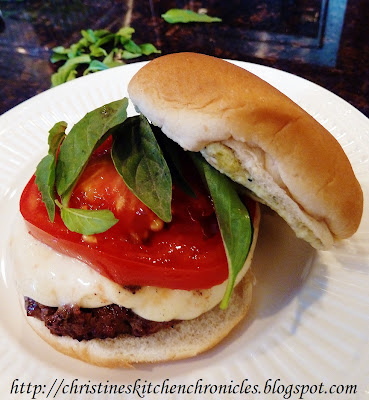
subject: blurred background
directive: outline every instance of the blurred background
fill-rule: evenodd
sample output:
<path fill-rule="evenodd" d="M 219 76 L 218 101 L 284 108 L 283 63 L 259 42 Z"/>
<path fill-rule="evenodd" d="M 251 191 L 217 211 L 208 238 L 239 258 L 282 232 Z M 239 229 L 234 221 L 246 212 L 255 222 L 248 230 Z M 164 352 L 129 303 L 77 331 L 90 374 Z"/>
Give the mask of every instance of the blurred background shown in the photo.
<path fill-rule="evenodd" d="M 106 0 L 95 1 L 91 0 L 9 0 L 0 2 L 1 17 L 0 24 L 0 115 L 21 102 L 51 87 L 50 77 L 60 65 L 50 63 L 51 49 L 57 46 L 67 47 L 81 39 L 81 29 L 107 29 L 115 32 L 123 26 L 132 26 L 135 30 L 134 39 L 137 44 L 150 42 L 164 54 L 182 51 L 194 51 L 225 58 L 252 62 L 269 66 L 296 74 L 320 85 L 335 93 L 369 116 L 369 0 L 216 0 L 212 1 Z M 210 23 L 168 24 L 161 15 L 172 8 L 187 9 L 221 18 L 222 22 Z M 159 55 L 154 54 L 124 61 L 128 63 L 151 59 Z"/>

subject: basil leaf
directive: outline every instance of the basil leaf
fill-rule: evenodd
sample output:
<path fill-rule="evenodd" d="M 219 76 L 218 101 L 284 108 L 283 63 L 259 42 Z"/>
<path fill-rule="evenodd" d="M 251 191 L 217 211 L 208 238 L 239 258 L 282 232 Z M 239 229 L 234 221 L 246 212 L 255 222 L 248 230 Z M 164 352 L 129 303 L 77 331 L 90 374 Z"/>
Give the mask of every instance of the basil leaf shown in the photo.
<path fill-rule="evenodd" d="M 114 215 L 111 211 L 106 209 L 102 210 L 88 210 L 64 207 L 61 207 L 61 217 L 64 223 L 69 230 L 85 235 L 91 235 L 104 232 L 113 226 L 118 222 Z"/>
<path fill-rule="evenodd" d="M 65 54 L 53 53 L 50 58 L 50 62 L 52 63 L 56 63 L 60 61 L 64 61 L 68 60 L 68 56 Z"/>
<path fill-rule="evenodd" d="M 229 271 L 228 282 L 224 296 L 221 302 L 220 306 L 223 310 L 228 306 L 237 276 L 243 267 L 250 249 L 253 233 L 251 220 L 247 209 L 240 199 L 233 183 L 229 178 L 222 174 L 205 161 L 202 157 L 197 154 L 193 154 L 194 161 L 202 176 L 204 177 L 210 193 L 213 200 L 218 222 L 224 245 L 227 257 Z"/>
<path fill-rule="evenodd" d="M 114 58 L 118 51 L 117 49 L 113 49 L 103 60 L 103 64 L 110 68 L 111 68 L 122 65 L 123 63 L 123 62 L 119 60 L 119 61 Z"/>
<path fill-rule="evenodd" d="M 123 50 L 122 54 L 122 58 L 125 59 L 129 60 L 130 59 L 136 58 L 141 56 L 142 55 L 141 51 L 140 53 L 132 53 L 126 50 Z"/>
<path fill-rule="evenodd" d="M 142 51 L 140 46 L 136 44 L 133 40 L 129 40 L 124 45 L 125 50 L 129 51 L 128 52 L 137 54 L 142 55 Z"/>
<path fill-rule="evenodd" d="M 46 207 L 50 221 L 53 222 L 55 217 L 55 193 L 54 189 L 55 177 L 55 159 L 52 155 L 48 154 L 41 160 L 37 166 L 36 171 L 36 177 L 35 182 L 42 196 L 42 200 Z"/>
<path fill-rule="evenodd" d="M 127 186 L 134 194 L 160 218 L 166 222 L 171 222 L 171 216 L 172 182 L 169 169 L 149 124 L 145 117 L 141 115 L 127 119 L 120 130 L 114 134 L 114 139 L 112 149 L 112 158 L 117 171 L 121 175 Z"/>
<path fill-rule="evenodd" d="M 91 59 L 90 56 L 85 54 L 86 55 L 81 55 L 74 58 L 69 59 L 63 66 L 58 69 L 58 71 L 51 76 L 52 86 L 56 86 L 66 82 L 72 71 L 75 71 L 76 67 L 80 64 L 86 63 L 90 63 Z"/>
<path fill-rule="evenodd" d="M 110 34 L 110 31 L 105 29 L 97 29 L 99 30 L 95 30 L 94 33 L 95 37 L 100 38 Z"/>
<path fill-rule="evenodd" d="M 105 69 L 101 64 L 97 65 L 98 62 L 102 62 L 108 68 L 116 67 L 123 64 L 122 59 L 132 59 L 156 53 L 162 53 L 155 46 L 149 43 L 138 45 L 132 40 L 132 36 L 135 31 L 132 27 L 123 27 L 115 33 L 103 29 L 99 30 L 86 29 L 81 31 L 82 38 L 68 48 L 61 46 L 54 47 L 50 58 L 50 62 L 55 63 L 64 61 L 64 63 L 51 78 L 52 86 L 56 86 L 73 79 L 81 75 L 85 75 Z M 90 64 L 84 68 L 80 64 Z"/>
<path fill-rule="evenodd" d="M 177 144 L 177 143 L 170 139 L 162 132 L 160 128 L 155 126 L 151 126 L 156 139 L 159 145 L 163 152 L 164 157 L 167 162 L 172 178 L 181 189 L 185 193 L 191 197 L 196 198 L 196 195 L 183 173 L 183 169 L 181 159 L 184 157 L 188 156 L 185 152 L 182 147 Z"/>
<path fill-rule="evenodd" d="M 216 17 L 211 17 L 206 14 L 201 14 L 190 10 L 178 9 L 174 8 L 169 10 L 164 14 L 160 15 L 164 20 L 169 23 L 179 23 L 202 22 L 207 23 L 216 22 L 221 22 L 222 20 Z"/>
<path fill-rule="evenodd" d="M 66 79 L 66 82 L 70 81 L 76 78 L 77 74 L 77 70 L 71 70 Z"/>
<path fill-rule="evenodd" d="M 87 40 L 84 38 L 83 38 L 78 41 L 78 42 L 71 45 L 68 52 L 68 58 L 71 59 L 81 55 L 89 44 L 88 40 Z"/>
<path fill-rule="evenodd" d="M 108 66 L 104 63 L 97 60 L 92 60 L 88 68 L 85 70 L 83 74 L 84 76 L 91 72 L 101 71 L 102 70 L 109 69 L 109 66 Z"/>
<path fill-rule="evenodd" d="M 97 41 L 97 37 L 95 35 L 94 31 L 90 29 L 86 29 L 88 30 L 82 30 L 81 33 L 82 37 L 90 43 L 95 43 Z"/>
<path fill-rule="evenodd" d="M 67 127 L 67 123 L 64 121 L 60 121 L 62 122 L 58 122 L 50 129 L 48 138 L 49 152 L 47 152 L 55 157 L 56 157 L 57 152 L 62 141 L 65 137 L 66 136 L 65 132 Z"/>
<path fill-rule="evenodd" d="M 55 124 L 53 128 L 49 132 L 48 142 L 49 146 L 48 154 L 41 160 L 36 169 L 36 177 L 35 182 L 42 196 L 42 200 L 46 207 L 50 221 L 53 222 L 55 217 L 55 164 L 57 151 L 61 142 L 64 139 L 67 126 L 66 122 L 62 121 Z"/>
<path fill-rule="evenodd" d="M 104 57 L 108 55 L 108 54 L 105 49 L 104 49 L 101 47 L 99 47 L 94 44 L 89 47 L 90 52 L 90 56 L 95 57 Z"/>
<path fill-rule="evenodd" d="M 147 56 L 153 54 L 158 54 L 162 52 L 156 48 L 153 44 L 149 43 L 139 44 L 142 54 L 143 54 Z"/>
<path fill-rule="evenodd" d="M 111 33 L 108 31 L 107 30 L 108 34 L 100 37 L 95 44 L 98 47 L 100 47 L 105 44 L 110 42 L 111 41 L 115 39 L 116 35 Z"/>
<path fill-rule="evenodd" d="M 72 189 L 75 183 L 82 172 L 92 153 L 104 138 L 111 134 L 112 129 L 123 122 L 127 116 L 126 110 L 128 103 L 127 97 L 123 99 L 113 102 L 96 109 L 86 114 L 80 121 L 75 124 L 63 142 L 60 148 L 56 169 L 56 186 L 58 194 L 65 197 L 62 204 L 67 204 Z"/>
<path fill-rule="evenodd" d="M 117 38 L 118 36 L 121 43 L 122 44 L 126 43 L 127 41 L 131 39 L 132 36 L 135 31 L 134 28 L 128 27 L 122 27 L 116 34 Z"/>
<path fill-rule="evenodd" d="M 58 46 L 53 48 L 52 47 L 52 52 L 58 54 L 62 54 L 67 55 L 67 54 L 69 50 L 70 49 L 67 49 L 62 46 Z"/>

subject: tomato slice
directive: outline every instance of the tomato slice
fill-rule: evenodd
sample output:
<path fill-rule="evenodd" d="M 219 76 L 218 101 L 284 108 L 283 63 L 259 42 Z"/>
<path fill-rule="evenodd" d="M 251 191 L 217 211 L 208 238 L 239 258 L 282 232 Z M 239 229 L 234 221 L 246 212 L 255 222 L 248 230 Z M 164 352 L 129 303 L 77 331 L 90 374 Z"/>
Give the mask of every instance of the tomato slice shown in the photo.
<path fill-rule="evenodd" d="M 60 252 L 79 259 L 86 263 L 103 275 L 121 285 L 153 286 L 188 290 L 208 288 L 223 282 L 229 276 L 226 256 L 211 200 L 198 181 L 192 182 L 197 194 L 196 198 L 188 196 L 179 188 L 174 185 L 172 207 L 173 221 L 168 224 L 163 223 L 159 218 L 131 193 L 115 169 L 108 152 L 100 149 L 91 159 L 77 183 L 70 201 L 70 207 L 90 209 L 110 209 L 120 221 L 106 232 L 87 237 L 67 229 L 61 219 L 58 208 L 53 223 L 49 220 L 45 206 L 42 200 L 33 176 L 23 191 L 20 202 L 20 210 L 27 223 L 29 231 L 34 237 Z"/>

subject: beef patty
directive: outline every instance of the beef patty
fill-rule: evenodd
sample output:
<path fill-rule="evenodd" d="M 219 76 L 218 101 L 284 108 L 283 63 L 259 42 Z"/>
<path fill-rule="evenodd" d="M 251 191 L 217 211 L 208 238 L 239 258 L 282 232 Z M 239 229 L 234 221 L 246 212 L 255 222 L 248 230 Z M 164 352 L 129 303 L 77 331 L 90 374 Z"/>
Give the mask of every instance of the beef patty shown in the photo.
<path fill-rule="evenodd" d="M 127 334 L 138 337 L 152 334 L 162 329 L 173 327 L 178 321 L 158 322 L 147 320 L 137 315 L 131 310 L 121 306 L 113 304 L 97 308 L 81 308 L 75 305 L 66 305 L 59 307 L 51 307 L 43 305 L 30 298 L 25 297 L 25 307 L 28 317 L 34 317 L 42 321 L 52 334 L 60 336 L 69 336 L 79 341 L 83 340 L 113 338 L 121 334 Z"/>

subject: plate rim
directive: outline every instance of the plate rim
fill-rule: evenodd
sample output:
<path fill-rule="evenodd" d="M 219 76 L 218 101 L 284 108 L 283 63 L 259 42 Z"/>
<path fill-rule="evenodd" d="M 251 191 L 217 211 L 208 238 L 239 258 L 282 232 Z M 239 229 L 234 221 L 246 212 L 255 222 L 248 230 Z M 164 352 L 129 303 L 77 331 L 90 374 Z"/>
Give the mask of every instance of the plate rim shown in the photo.
<path fill-rule="evenodd" d="M 50 89 L 35 96 L 16 106 L 0 116 L 0 127 L 3 120 L 6 122 L 8 119 L 12 119 L 16 116 L 23 113 L 25 108 L 32 108 L 32 101 L 40 102 L 59 91 L 66 91 L 76 86 L 88 84 L 90 80 L 94 81 L 103 80 L 103 78 L 98 78 L 96 73 L 89 76 L 82 77 L 67 83 L 61 89 L 61 86 Z M 365 118 L 361 121 L 367 125 L 369 133 L 369 119 L 358 110 L 346 101 L 333 93 L 322 87 L 301 77 L 290 73 L 266 66 L 240 61 L 228 60 L 234 63 L 246 66 L 250 65 L 257 69 L 260 67 L 263 70 L 271 70 L 278 75 L 280 73 L 284 76 L 292 77 L 302 81 L 309 86 L 313 84 L 313 88 L 319 91 L 323 90 L 329 97 L 338 101 L 341 105 L 350 109 L 355 118 Z M 143 66 L 147 62 L 139 62 L 137 63 L 128 64 L 117 68 L 130 68 L 137 69 Z M 1 133 L 5 131 L 4 127 L 0 128 L 0 148 L 3 136 Z M 108 76 L 113 70 L 108 70 L 100 72 L 98 74 L 104 74 Z M 12 125 L 13 126 L 19 124 L 19 120 Z M 0 192 L 0 203 L 3 198 Z M 0 236 L 0 244 L 4 239 Z M 0 179 L 3 173 L 0 170 Z M 0 323 L 1 332 L 3 330 Z M 47 132 L 44 132 L 45 138 Z M 176 363 L 177 367 L 180 364 Z M 367 183 L 365 183 L 366 187 L 367 189 Z M 363 117 L 359 117 L 360 114 Z M 84 79 L 83 82 L 80 80 Z"/>

